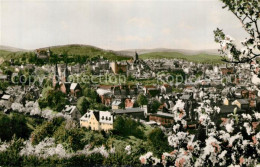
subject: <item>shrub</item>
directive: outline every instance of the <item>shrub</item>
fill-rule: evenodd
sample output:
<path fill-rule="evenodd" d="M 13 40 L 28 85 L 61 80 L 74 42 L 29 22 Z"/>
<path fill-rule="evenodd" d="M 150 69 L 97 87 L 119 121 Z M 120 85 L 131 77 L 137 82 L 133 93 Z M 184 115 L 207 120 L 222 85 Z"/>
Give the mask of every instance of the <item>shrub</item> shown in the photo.
<path fill-rule="evenodd" d="M 13 114 L 9 117 L 6 115 L 1 114 L 0 117 L 0 128 L 1 128 L 0 132 L 0 136 L 1 140 L 11 140 L 12 136 L 15 135 L 19 138 L 28 138 L 30 133 L 30 130 L 26 123 L 26 120 L 24 115 Z"/>
<path fill-rule="evenodd" d="M 151 151 L 156 155 L 160 155 L 164 152 L 169 151 L 169 147 L 170 147 L 168 144 L 167 137 L 163 132 L 161 129 L 157 128 L 153 129 L 148 135 L 148 144 L 151 148 Z"/>
<path fill-rule="evenodd" d="M 143 138 L 144 137 L 144 133 L 141 129 L 140 127 L 141 125 L 140 123 L 128 117 L 122 116 L 117 116 L 117 117 L 114 122 L 113 127 L 114 125 L 114 132 L 124 136 L 128 136 L 132 135 L 139 138 Z"/>

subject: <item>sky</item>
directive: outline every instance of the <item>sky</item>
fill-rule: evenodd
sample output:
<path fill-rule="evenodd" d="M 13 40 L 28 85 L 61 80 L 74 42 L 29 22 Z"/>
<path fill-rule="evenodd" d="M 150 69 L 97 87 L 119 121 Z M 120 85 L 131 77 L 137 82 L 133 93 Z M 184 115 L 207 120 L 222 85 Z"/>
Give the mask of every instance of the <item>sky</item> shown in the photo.
<path fill-rule="evenodd" d="M 96 46 L 105 49 L 117 50 L 132 49 L 143 49 L 160 48 L 183 49 L 197 50 L 212 49 L 216 49 L 220 46 L 214 42 L 214 36 L 213 31 L 218 27 L 231 36 L 236 39 L 243 39 L 246 35 L 241 26 L 241 24 L 231 12 L 226 9 L 222 9 L 223 4 L 218 0 L 171 0 L 166 1 L 162 0 L 105 0 L 82 0 L 78 1 L 66 0 L 58 0 L 54 1 L 46 0 L 26 0 L 0 0 L 0 45 L 10 46 L 25 49 L 33 49 L 50 46 L 72 44 L 83 44 Z"/>

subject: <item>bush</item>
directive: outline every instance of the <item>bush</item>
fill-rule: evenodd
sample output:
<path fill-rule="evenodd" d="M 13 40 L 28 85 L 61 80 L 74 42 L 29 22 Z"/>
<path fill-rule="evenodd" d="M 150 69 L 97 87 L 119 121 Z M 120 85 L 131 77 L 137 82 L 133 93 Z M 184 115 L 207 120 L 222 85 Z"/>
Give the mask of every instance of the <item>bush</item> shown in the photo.
<path fill-rule="evenodd" d="M 141 125 L 140 123 L 128 117 L 122 116 L 117 116 L 117 117 L 114 122 L 113 127 L 114 125 L 114 132 L 124 136 L 128 136 L 132 135 L 139 138 L 143 138 L 144 137 L 144 133 L 141 129 L 140 127 Z"/>
<path fill-rule="evenodd" d="M 22 160 L 20 155 L 19 154 L 20 150 L 21 150 L 23 145 L 23 141 L 22 139 L 18 139 L 14 136 L 12 140 L 11 141 L 10 146 L 4 151 L 0 151 L 0 166 L 21 166 L 21 162 Z"/>
<path fill-rule="evenodd" d="M 153 100 L 151 104 L 149 112 L 150 111 L 152 113 L 156 113 L 157 112 L 159 107 L 160 107 L 161 103 L 157 100 Z"/>
<path fill-rule="evenodd" d="M 68 122 L 63 122 L 61 126 L 56 130 L 53 136 L 54 137 L 56 142 L 58 143 L 62 143 L 64 147 L 68 150 L 71 150 L 76 151 L 84 148 L 85 144 L 82 139 L 84 138 L 84 133 L 83 129 L 76 128 L 74 127 L 75 128 L 68 127 L 70 128 L 66 128 L 66 123 Z"/>
<path fill-rule="evenodd" d="M 90 103 L 88 102 L 84 96 L 82 97 L 80 97 L 77 102 L 77 107 L 81 114 L 84 115 L 89 107 Z"/>
<path fill-rule="evenodd" d="M 101 111 L 105 111 L 109 109 L 110 108 L 101 103 L 91 103 L 90 105 L 90 109 L 100 110 Z"/>
<path fill-rule="evenodd" d="M 45 94 L 44 97 L 40 98 L 39 101 L 39 105 L 41 109 L 44 108 L 49 107 L 55 111 L 56 111 L 60 112 L 65 106 L 66 105 L 69 103 L 67 98 L 65 94 L 60 91 L 54 90 L 52 90 L 46 89 L 44 93 Z"/>
<path fill-rule="evenodd" d="M 54 131 L 54 127 L 52 123 L 53 122 L 48 121 L 46 122 L 45 122 L 41 125 L 37 127 L 31 135 L 31 140 L 32 144 L 35 144 L 33 145 L 37 144 L 45 138 L 47 137 L 51 137 Z"/>
<path fill-rule="evenodd" d="M 137 102 L 140 106 L 147 105 L 148 104 L 148 100 L 146 96 L 143 94 L 139 94 L 137 98 Z"/>
<path fill-rule="evenodd" d="M 19 138 L 28 138 L 30 133 L 30 130 L 26 123 L 26 120 L 24 115 L 13 114 L 9 117 L 6 115 L 1 114 L 0 117 L 0 128 L 1 128 L 0 132 L 0 136 L 1 140 L 11 140 L 13 135 L 15 135 Z"/>
<path fill-rule="evenodd" d="M 83 94 L 83 95 L 89 99 L 93 102 L 97 102 L 98 96 L 97 92 L 93 89 L 87 87 L 87 88 L 84 89 Z"/>
<path fill-rule="evenodd" d="M 53 118 L 53 120 L 44 122 L 44 123 L 40 125 L 35 129 L 31 135 L 32 139 L 31 138 L 32 144 L 37 144 L 45 138 L 48 137 L 52 137 L 56 129 L 64 122 L 64 118 L 60 117 L 55 117 L 57 118 Z"/>
<path fill-rule="evenodd" d="M 106 142 L 104 141 L 106 141 L 104 137 L 100 132 L 90 131 L 85 131 L 85 135 L 83 139 L 82 138 L 82 142 L 84 142 L 86 144 L 91 144 L 93 146 L 100 146 Z"/>
<path fill-rule="evenodd" d="M 109 155 L 104 161 L 104 165 L 111 166 L 141 166 L 140 162 L 139 157 L 131 155 L 129 155 L 123 152 L 115 152 L 117 153 L 109 154 Z"/>
<path fill-rule="evenodd" d="M 160 155 L 164 152 L 170 151 L 169 150 L 170 146 L 168 144 L 167 138 L 166 136 L 161 129 L 157 128 L 153 129 L 148 135 L 148 144 L 151 148 L 152 152 L 156 155 Z"/>
<path fill-rule="evenodd" d="M 85 167 L 94 166 L 101 166 L 103 163 L 104 158 L 101 154 L 97 153 L 92 154 L 87 156 L 83 155 L 76 155 L 64 161 L 66 162 L 62 165 L 65 166 L 69 167 L 74 166 L 80 166 L 82 167 L 87 166 Z"/>

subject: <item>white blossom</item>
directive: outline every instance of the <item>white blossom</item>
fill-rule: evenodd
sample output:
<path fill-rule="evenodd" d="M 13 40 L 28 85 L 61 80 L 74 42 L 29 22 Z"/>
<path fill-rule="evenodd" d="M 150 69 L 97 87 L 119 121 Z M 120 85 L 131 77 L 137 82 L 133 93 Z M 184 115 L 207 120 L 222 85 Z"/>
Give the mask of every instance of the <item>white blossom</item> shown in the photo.
<path fill-rule="evenodd" d="M 256 118 L 257 119 L 259 120 L 260 118 L 260 113 L 256 113 L 254 114 Z"/>
<path fill-rule="evenodd" d="M 234 129 L 233 127 L 234 123 L 234 122 L 232 119 L 230 122 L 225 125 L 225 127 L 227 131 L 227 132 L 232 133 Z"/>
<path fill-rule="evenodd" d="M 233 146 L 233 143 L 234 141 L 239 139 L 242 138 L 242 135 L 239 133 L 235 135 L 230 137 L 229 142 L 229 146 Z"/>
<path fill-rule="evenodd" d="M 131 154 L 131 147 L 132 146 L 128 145 L 125 147 L 125 151 L 126 151 L 128 155 Z"/>
<path fill-rule="evenodd" d="M 251 122 L 252 118 L 249 114 L 241 114 L 244 120 L 245 119 L 250 120 Z"/>
<path fill-rule="evenodd" d="M 247 134 L 249 135 L 253 133 L 252 130 L 252 129 L 248 122 L 245 122 L 243 125 L 246 129 Z"/>

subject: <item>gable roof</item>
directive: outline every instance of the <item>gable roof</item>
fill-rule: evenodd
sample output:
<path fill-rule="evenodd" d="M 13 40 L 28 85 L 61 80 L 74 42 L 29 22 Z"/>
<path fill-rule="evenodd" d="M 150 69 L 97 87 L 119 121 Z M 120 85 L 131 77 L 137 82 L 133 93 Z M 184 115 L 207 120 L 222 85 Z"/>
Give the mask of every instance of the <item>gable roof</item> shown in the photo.
<path fill-rule="evenodd" d="M 106 111 L 99 111 L 99 121 L 100 123 L 104 123 L 113 124 L 113 117 L 111 113 L 112 112 Z"/>
<path fill-rule="evenodd" d="M 0 75 L 0 80 L 6 80 L 7 79 L 7 75 Z"/>
<path fill-rule="evenodd" d="M 156 87 L 157 86 L 150 85 L 145 85 L 144 88 L 148 89 L 152 89 L 150 88 L 155 89 Z"/>
<path fill-rule="evenodd" d="M 167 88 L 171 88 L 172 87 L 168 84 L 163 84 L 163 86 Z"/>
<path fill-rule="evenodd" d="M 162 117 L 171 118 L 173 119 L 174 115 L 170 113 L 160 112 L 158 112 L 150 115 L 153 115 Z"/>
<path fill-rule="evenodd" d="M 133 113 L 144 112 L 144 109 L 137 107 L 138 108 L 133 108 L 119 109 L 115 109 L 111 110 L 114 112 L 112 113 L 118 114 L 122 114 Z"/>
<path fill-rule="evenodd" d="M 76 110 L 76 106 L 74 106 L 66 105 L 64 109 L 62 111 L 67 114 L 72 114 L 72 112 Z"/>
<path fill-rule="evenodd" d="M 119 99 L 115 100 L 114 100 L 112 104 L 112 105 L 117 106 L 118 106 L 122 103 L 121 100 L 117 100 Z"/>
<path fill-rule="evenodd" d="M 223 105 L 219 106 L 220 109 L 220 113 L 226 114 L 233 113 L 235 108 L 237 108 L 237 112 L 240 113 L 244 111 L 245 110 L 240 109 L 235 105 Z"/>
<path fill-rule="evenodd" d="M 93 113 L 95 111 L 91 110 L 89 110 L 79 119 L 83 121 L 88 121 Z"/>
<path fill-rule="evenodd" d="M 99 121 L 99 111 L 94 111 L 93 113 L 97 121 Z"/>
<path fill-rule="evenodd" d="M 2 99 L 7 100 L 9 100 L 11 96 L 6 94 L 2 96 Z"/>
<path fill-rule="evenodd" d="M 179 98 L 182 99 L 186 100 L 190 99 L 191 95 L 183 95 Z"/>
<path fill-rule="evenodd" d="M 246 99 L 239 99 L 235 100 L 237 101 L 241 104 L 249 104 L 249 101 Z"/>
<path fill-rule="evenodd" d="M 70 87 L 71 90 L 73 90 L 77 87 L 78 83 L 72 83 Z"/>
<path fill-rule="evenodd" d="M 111 88 L 115 87 L 111 85 L 99 85 L 99 89 L 110 89 L 111 91 Z"/>
<path fill-rule="evenodd" d="M 111 93 L 111 90 L 99 88 L 95 91 L 101 96 L 104 95 L 108 93 Z"/>

